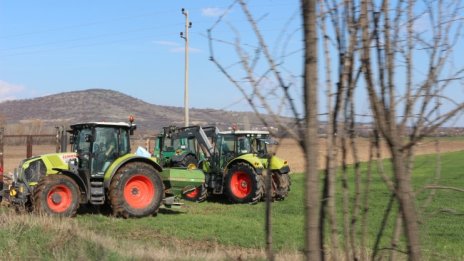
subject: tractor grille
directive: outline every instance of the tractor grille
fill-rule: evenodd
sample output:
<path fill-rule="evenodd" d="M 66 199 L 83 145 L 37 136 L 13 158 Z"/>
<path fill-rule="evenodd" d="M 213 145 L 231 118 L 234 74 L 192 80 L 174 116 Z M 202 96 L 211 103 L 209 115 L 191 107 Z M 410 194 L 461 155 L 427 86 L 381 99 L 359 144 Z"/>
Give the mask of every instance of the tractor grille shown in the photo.
<path fill-rule="evenodd" d="M 31 182 L 38 182 L 39 179 L 46 174 L 46 169 L 45 165 L 42 160 L 37 160 L 30 164 L 28 168 L 24 170 L 24 174 L 26 181 Z"/>

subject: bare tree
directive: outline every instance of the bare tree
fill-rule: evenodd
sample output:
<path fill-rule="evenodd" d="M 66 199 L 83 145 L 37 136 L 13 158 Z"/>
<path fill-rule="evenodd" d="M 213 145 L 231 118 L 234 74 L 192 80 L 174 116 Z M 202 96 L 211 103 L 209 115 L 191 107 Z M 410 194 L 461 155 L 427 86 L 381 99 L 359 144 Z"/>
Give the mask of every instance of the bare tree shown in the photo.
<path fill-rule="evenodd" d="M 459 1 L 424 1 L 424 7 L 418 15 L 414 10 L 420 8 L 414 0 L 391 3 L 387 0 L 382 1 L 378 7 L 370 1 L 363 0 L 361 4 L 362 62 L 363 73 L 372 111 L 376 121 L 377 127 L 385 139 L 391 154 L 395 186 L 395 194 L 399 204 L 406 235 L 409 258 L 413 260 L 421 260 L 418 221 L 414 192 L 411 184 L 412 162 L 414 155 L 414 148 L 417 142 L 454 116 L 464 108 L 464 103 L 457 101 L 455 107 L 443 114 L 435 117 L 434 113 L 438 108 L 432 103 L 433 99 L 444 89 L 452 85 L 454 81 L 463 77 L 463 69 L 447 71 L 452 53 L 461 33 L 461 24 L 455 23 L 461 19 L 462 8 Z M 431 31 L 421 32 L 414 32 L 414 25 L 418 19 L 429 18 Z M 414 72 L 413 68 L 419 65 L 412 57 L 419 54 L 427 61 L 420 64 L 427 64 L 425 76 Z M 405 88 L 400 88 L 401 76 L 406 78 Z M 396 64 L 401 62 L 407 68 L 403 69 Z M 372 54 L 376 54 L 376 59 L 372 58 Z"/>
<path fill-rule="evenodd" d="M 283 60 L 272 55 L 255 19 L 243 0 L 236 0 L 231 7 L 238 2 L 256 38 L 255 44 L 244 43 L 240 37 L 240 31 L 229 25 L 235 33 L 235 42 L 226 42 L 214 38 L 211 34 L 217 23 L 209 31 L 212 60 L 220 70 L 240 91 L 256 113 L 265 113 L 272 116 L 274 124 L 298 141 L 305 154 L 306 165 L 305 188 L 305 257 L 312 260 L 324 259 L 329 251 L 335 260 L 339 254 L 348 260 L 368 259 L 367 248 L 372 247 L 372 258 L 378 258 L 380 240 L 390 219 L 395 220 L 396 227 L 391 235 L 391 250 L 390 259 L 395 260 L 401 233 L 406 237 L 408 259 L 420 260 L 422 256 L 419 238 L 419 214 L 412 184 L 413 161 L 416 147 L 419 141 L 453 118 L 464 109 L 463 100 L 452 100 L 448 88 L 456 87 L 456 82 L 464 80 L 464 69 L 453 63 L 453 51 L 462 38 L 463 4 L 458 0 L 401 0 L 397 1 L 347 0 L 302 0 L 300 5 L 303 42 L 303 83 L 301 83 L 303 111 L 299 113 L 297 104 L 292 97 L 295 82 L 293 76 L 283 76 L 285 69 Z M 377 171 L 391 195 L 385 207 L 385 211 L 374 246 L 367 246 L 367 232 L 370 184 L 372 173 Z M 360 119 L 370 120 L 372 131 L 369 170 L 364 172 L 360 167 L 356 129 Z M 234 74 L 214 56 L 213 42 L 234 46 L 245 76 L 241 77 Z M 327 122 L 327 143 L 325 175 L 321 195 L 317 167 L 318 139 L 318 123 L 320 115 L 325 115 Z M 326 82 L 327 113 L 318 114 L 318 78 Z M 318 32 L 323 36 L 323 49 L 325 74 L 317 74 Z M 280 111 L 274 108 L 288 107 L 295 119 L 293 125 L 284 124 L 280 117 Z M 383 145 L 388 147 L 392 169 L 386 170 L 380 151 Z M 338 223 L 336 198 L 339 194 L 343 201 L 343 222 Z M 337 173 L 343 173 L 341 193 L 337 193 Z M 268 99 L 270 95 L 280 97 L 281 103 L 277 106 Z M 259 71 L 257 64 L 264 61 L 267 70 Z M 325 231 L 330 231 L 330 240 L 325 238 Z M 344 245 L 340 247 L 339 238 L 342 234 Z M 358 104 L 366 100 L 365 109 Z M 352 170 L 355 179 L 347 177 Z M 436 189 L 441 187 L 433 185 L 428 187 Z M 272 87 L 264 88 L 271 81 Z M 269 124 L 262 116 L 263 124 Z M 438 98 L 448 103 L 437 102 Z M 437 178 L 441 170 L 437 167 Z M 369 112 L 360 113 L 363 108 Z"/>
<path fill-rule="evenodd" d="M 304 137 L 304 150 L 306 167 L 305 180 L 305 194 L 304 198 L 305 206 L 305 257 L 309 260 L 320 260 L 323 256 L 323 249 L 322 234 L 320 228 L 319 211 L 318 213 L 320 202 L 318 164 L 318 119 L 317 115 L 318 103 L 318 47 L 317 25 L 316 0 L 301 0 L 301 8 L 303 24 L 304 54 L 304 62 L 303 79 L 305 123 L 306 129 Z"/>

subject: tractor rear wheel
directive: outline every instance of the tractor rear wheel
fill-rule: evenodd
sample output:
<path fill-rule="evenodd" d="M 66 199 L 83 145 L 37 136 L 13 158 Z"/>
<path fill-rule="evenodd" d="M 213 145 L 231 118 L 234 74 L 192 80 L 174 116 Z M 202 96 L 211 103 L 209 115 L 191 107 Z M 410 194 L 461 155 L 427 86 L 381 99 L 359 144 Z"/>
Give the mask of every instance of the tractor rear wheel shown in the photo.
<path fill-rule="evenodd" d="M 155 214 L 159 208 L 162 200 L 163 190 L 163 184 L 160 175 L 154 168 L 147 164 L 135 162 L 136 163 L 128 163 L 118 170 L 111 181 L 109 191 L 109 196 L 114 216 L 127 218 L 130 217 L 141 217 Z"/>
<path fill-rule="evenodd" d="M 272 177 L 273 189 L 274 190 L 273 197 L 277 200 L 284 200 L 288 195 L 289 190 L 290 192 L 291 180 L 289 174 L 272 173 Z"/>
<path fill-rule="evenodd" d="M 67 176 L 59 174 L 55 174 L 42 177 L 34 190 L 33 197 L 33 207 L 35 212 L 43 214 L 60 216 L 61 217 L 71 217 L 75 216 L 78 208 L 79 207 L 80 195 L 79 187 L 73 179 Z"/>
<path fill-rule="evenodd" d="M 206 200 L 207 196 L 207 190 L 205 184 L 202 185 L 189 192 L 182 195 L 185 200 L 189 201 L 198 202 L 202 202 Z"/>
<path fill-rule="evenodd" d="M 225 192 L 231 202 L 238 203 L 256 203 L 263 197 L 264 193 L 264 180 L 262 175 L 257 175 L 254 169 L 249 164 L 242 162 L 233 165 L 229 170 L 225 178 Z"/>

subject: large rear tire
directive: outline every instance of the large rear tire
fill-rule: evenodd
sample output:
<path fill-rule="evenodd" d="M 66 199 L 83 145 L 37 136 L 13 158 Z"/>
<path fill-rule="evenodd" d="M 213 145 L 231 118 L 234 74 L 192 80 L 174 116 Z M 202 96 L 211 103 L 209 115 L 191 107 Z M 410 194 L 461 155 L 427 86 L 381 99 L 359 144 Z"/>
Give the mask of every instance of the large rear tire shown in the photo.
<path fill-rule="evenodd" d="M 117 217 L 122 217 L 126 218 L 133 217 L 142 217 L 151 215 L 156 213 L 160 206 L 162 200 L 163 190 L 163 184 L 159 173 L 152 167 L 146 164 L 136 162 L 134 163 L 128 163 L 117 171 L 110 184 L 109 192 L 109 196 L 113 213 Z"/>
<path fill-rule="evenodd" d="M 79 187 L 73 179 L 67 176 L 58 174 L 41 177 L 34 191 L 33 196 L 33 208 L 36 213 L 64 217 L 71 217 L 75 216 L 79 206 L 80 194 Z"/>
<path fill-rule="evenodd" d="M 263 197 L 264 193 L 264 180 L 262 175 L 257 175 L 254 169 L 249 164 L 242 162 L 233 165 L 229 170 L 225 178 L 225 192 L 231 202 L 236 203 L 256 203 Z"/>

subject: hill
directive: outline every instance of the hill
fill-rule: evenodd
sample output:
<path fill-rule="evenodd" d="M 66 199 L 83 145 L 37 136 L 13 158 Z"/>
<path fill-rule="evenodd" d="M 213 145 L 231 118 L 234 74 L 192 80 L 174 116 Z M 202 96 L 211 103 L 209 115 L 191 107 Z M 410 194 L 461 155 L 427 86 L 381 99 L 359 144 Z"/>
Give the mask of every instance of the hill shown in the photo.
<path fill-rule="evenodd" d="M 7 101 L 0 103 L 0 117 L 4 118 L 8 124 L 25 123 L 33 121 L 41 121 L 53 126 L 61 124 L 65 125 L 78 122 L 93 121 L 126 121 L 130 114 L 135 115 L 138 133 L 152 133 L 158 131 L 161 127 L 171 125 L 183 126 L 184 114 L 183 108 L 177 107 L 155 105 L 119 92 L 111 90 L 99 89 L 89 89 L 89 90 L 66 92 L 32 99 L 28 99 Z M 258 123 L 251 126 L 244 126 L 245 128 L 250 127 L 260 128 L 262 125 L 253 112 L 234 112 L 221 110 L 207 109 L 190 109 L 190 124 L 211 125 L 215 125 L 222 128 L 226 128 L 236 123 L 240 126 L 247 125 L 247 122 Z"/>

